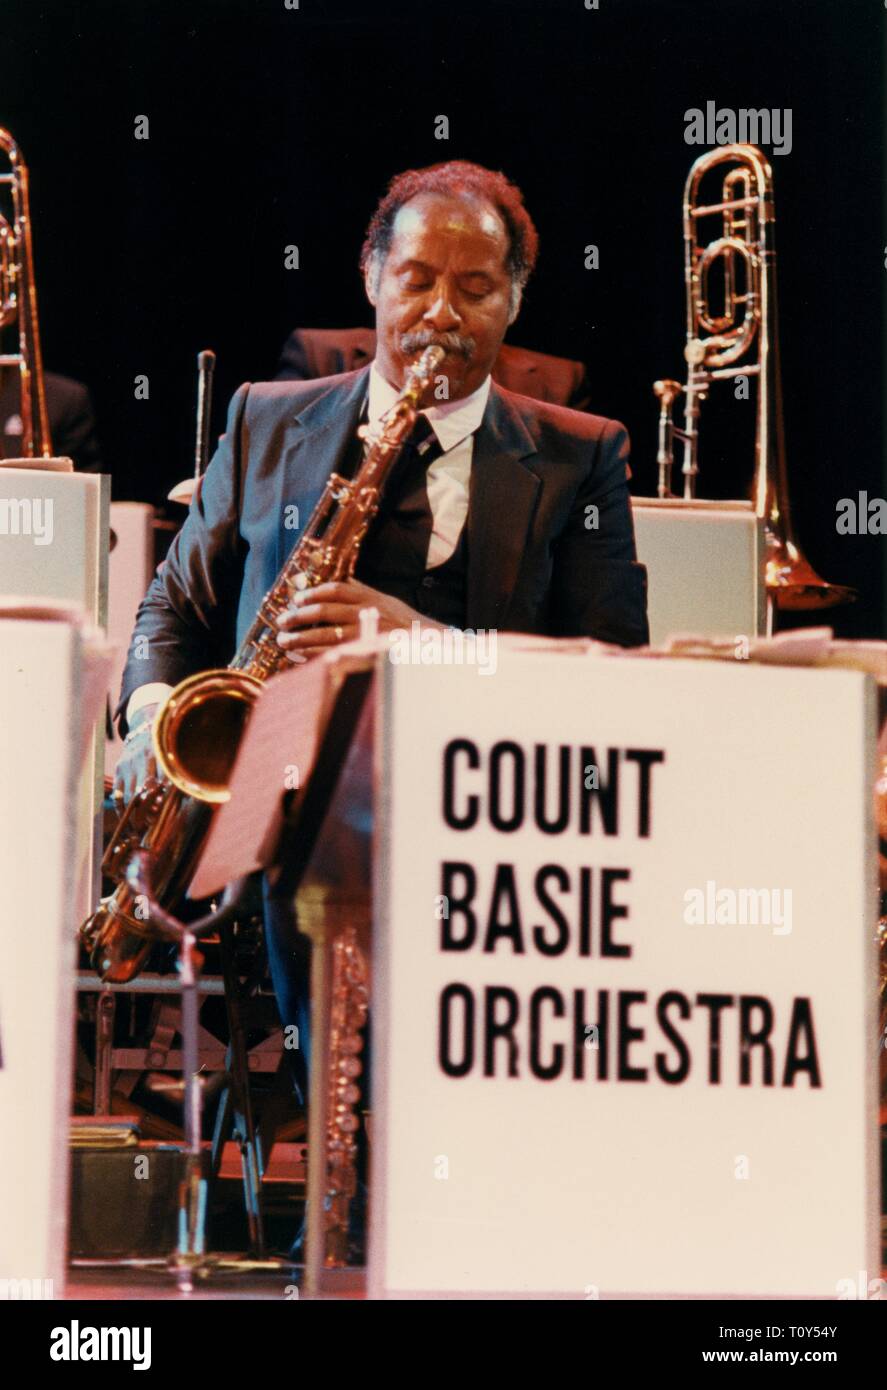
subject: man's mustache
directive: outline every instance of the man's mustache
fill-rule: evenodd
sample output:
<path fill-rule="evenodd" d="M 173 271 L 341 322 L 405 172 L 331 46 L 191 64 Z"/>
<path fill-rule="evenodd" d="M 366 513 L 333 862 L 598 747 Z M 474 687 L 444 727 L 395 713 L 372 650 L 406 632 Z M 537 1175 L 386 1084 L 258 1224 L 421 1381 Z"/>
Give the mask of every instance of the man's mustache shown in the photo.
<path fill-rule="evenodd" d="M 426 330 L 407 333 L 400 336 L 400 349 L 404 356 L 411 356 L 420 352 L 432 345 L 440 346 L 450 353 L 458 354 L 469 360 L 476 348 L 476 343 L 473 338 L 453 332 L 435 333 Z"/>

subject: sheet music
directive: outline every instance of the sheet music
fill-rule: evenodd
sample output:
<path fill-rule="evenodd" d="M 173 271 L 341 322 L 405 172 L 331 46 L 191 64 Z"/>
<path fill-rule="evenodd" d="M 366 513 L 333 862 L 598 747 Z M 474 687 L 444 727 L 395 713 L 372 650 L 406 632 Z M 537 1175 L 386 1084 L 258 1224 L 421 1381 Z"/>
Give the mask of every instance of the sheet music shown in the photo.
<path fill-rule="evenodd" d="M 338 669 L 363 667 L 372 660 L 371 651 L 362 656 L 359 641 L 338 648 L 327 657 L 319 658 L 272 679 L 262 692 L 248 724 L 231 779 L 231 798 L 216 814 L 190 890 L 190 897 L 201 898 L 218 891 L 232 880 L 263 867 L 262 851 L 280 815 L 284 793 L 304 787 L 312 771 L 334 694 L 333 673 Z"/>

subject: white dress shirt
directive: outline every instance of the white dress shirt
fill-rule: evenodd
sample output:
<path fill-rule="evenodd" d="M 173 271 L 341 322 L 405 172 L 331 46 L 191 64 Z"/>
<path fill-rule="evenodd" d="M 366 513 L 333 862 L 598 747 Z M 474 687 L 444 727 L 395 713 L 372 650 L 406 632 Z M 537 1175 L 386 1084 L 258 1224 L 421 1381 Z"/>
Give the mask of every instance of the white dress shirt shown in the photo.
<path fill-rule="evenodd" d="M 432 516 L 432 528 L 426 565 L 429 570 L 442 564 L 453 554 L 467 516 L 469 499 L 469 487 L 473 450 L 473 436 L 481 422 L 490 392 L 491 380 L 489 375 L 477 390 L 463 400 L 439 402 L 423 410 L 444 453 L 429 465 L 427 473 L 427 493 Z M 369 383 L 368 422 L 372 428 L 397 399 L 398 391 L 384 378 L 373 361 L 370 368 Z"/>
<path fill-rule="evenodd" d="M 461 400 L 436 403 L 423 410 L 444 452 L 429 467 L 427 473 L 427 493 L 432 516 L 432 526 L 426 568 L 431 569 L 444 563 L 454 552 L 467 517 L 474 434 L 481 422 L 489 396 L 491 381 L 489 375 L 471 395 Z M 399 392 L 384 377 L 374 362 L 370 366 L 367 418 L 371 428 L 396 401 Z M 130 721 L 140 707 L 162 701 L 173 687 L 161 682 L 151 682 L 137 688 L 129 698 L 126 718 Z"/>

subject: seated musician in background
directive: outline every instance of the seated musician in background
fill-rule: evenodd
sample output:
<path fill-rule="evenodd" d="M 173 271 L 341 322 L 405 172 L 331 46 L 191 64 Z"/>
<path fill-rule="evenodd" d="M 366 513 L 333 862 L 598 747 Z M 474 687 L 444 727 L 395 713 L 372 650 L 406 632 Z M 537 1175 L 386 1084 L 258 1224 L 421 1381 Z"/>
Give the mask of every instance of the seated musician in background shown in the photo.
<path fill-rule="evenodd" d="M 587 369 L 583 363 L 533 351 L 503 343 L 489 373 L 493 381 L 511 392 L 579 410 L 588 410 L 590 403 Z M 372 328 L 346 329 L 296 329 L 289 335 L 282 349 L 275 380 L 307 380 L 346 372 L 369 366 L 376 354 L 376 334 Z"/>
<path fill-rule="evenodd" d="M 101 472 L 102 465 L 92 402 L 88 388 L 81 383 L 63 376 L 44 372 L 44 385 L 50 434 L 55 457 L 71 457 L 77 471 Z M 0 369 L 0 458 L 21 458 L 22 422 L 20 412 L 20 378 L 17 370 Z"/>
<path fill-rule="evenodd" d="M 153 769 L 149 728 L 161 698 L 177 681 L 198 670 L 228 663 L 298 536 L 287 524 L 293 505 L 304 523 L 333 470 L 353 472 L 362 447 L 356 431 L 363 418 L 375 423 L 394 401 L 408 365 L 431 343 L 447 349 L 439 376 L 446 379 L 447 397 L 428 404 L 362 548 L 354 580 L 321 585 L 299 596 L 281 620 L 278 642 L 292 659 L 301 660 L 358 635 L 360 609 L 377 608 L 381 632 L 423 624 L 589 637 L 629 647 L 647 642 L 646 572 L 636 559 L 628 486 L 628 436 L 619 422 L 512 394 L 491 381 L 491 372 L 537 256 L 537 234 L 519 191 L 500 174 L 459 160 L 397 176 L 370 221 L 361 260 L 367 296 L 376 313 L 376 357 L 363 369 L 312 381 L 243 384 L 232 398 L 226 430 L 183 525 L 139 609 L 117 713 L 127 742 L 115 777 L 126 799 Z M 307 1040 L 305 972 L 307 944 L 295 926 L 290 902 L 266 901 L 266 938 L 281 1018 Z M 297 1072 L 308 1059 L 294 1056 Z"/>

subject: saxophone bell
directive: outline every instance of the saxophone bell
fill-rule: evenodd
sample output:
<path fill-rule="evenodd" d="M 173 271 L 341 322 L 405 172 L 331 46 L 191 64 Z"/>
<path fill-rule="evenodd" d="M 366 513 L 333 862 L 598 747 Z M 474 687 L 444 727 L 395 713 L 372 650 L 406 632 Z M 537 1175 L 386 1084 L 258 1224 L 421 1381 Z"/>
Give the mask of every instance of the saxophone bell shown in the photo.
<path fill-rule="evenodd" d="M 155 716 L 152 734 L 157 763 L 168 781 L 186 795 L 211 805 L 219 805 L 230 799 L 229 779 L 248 719 L 263 683 L 245 671 L 223 668 L 197 674 L 184 680 L 168 695 Z"/>

